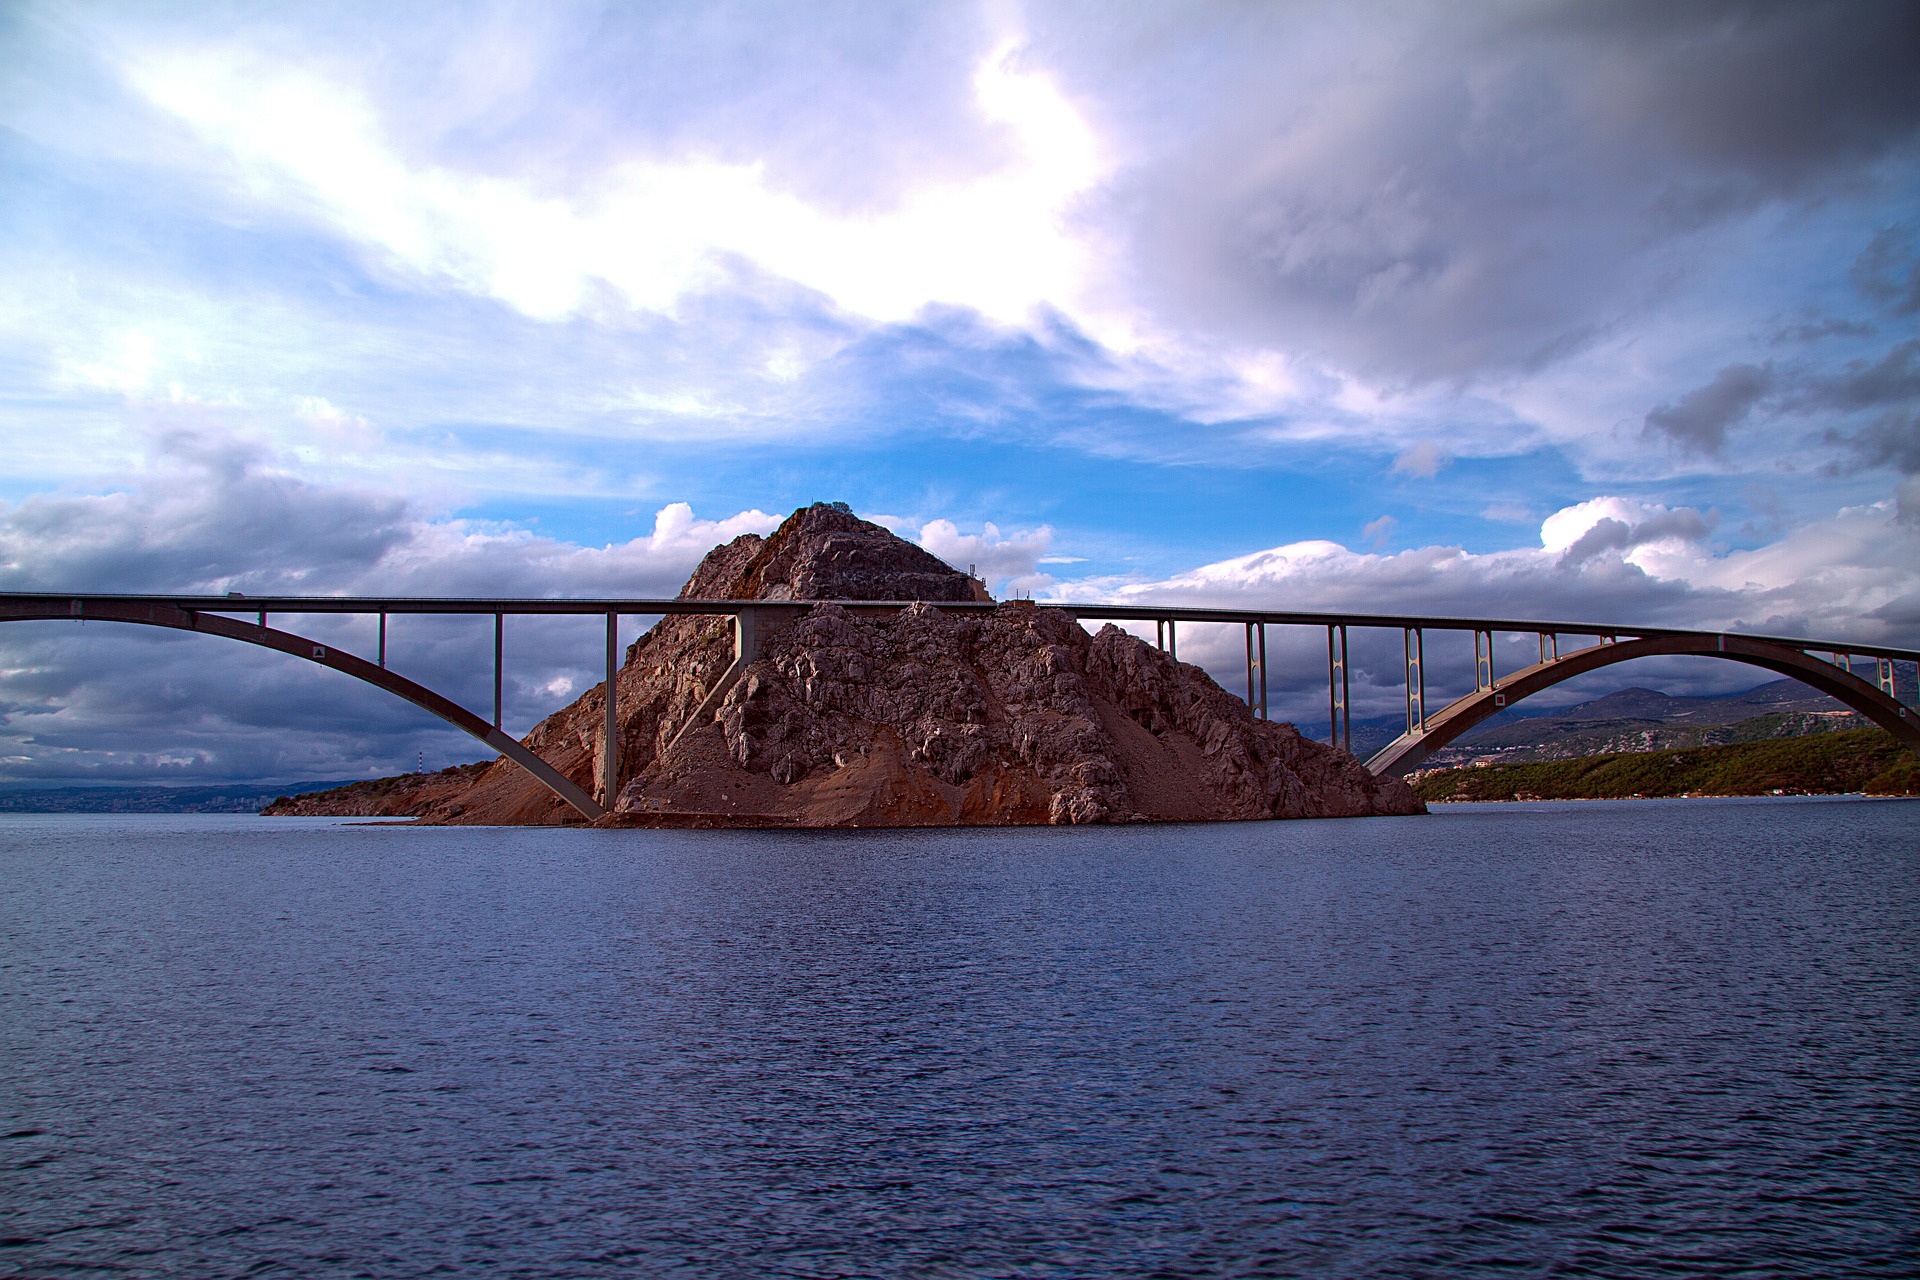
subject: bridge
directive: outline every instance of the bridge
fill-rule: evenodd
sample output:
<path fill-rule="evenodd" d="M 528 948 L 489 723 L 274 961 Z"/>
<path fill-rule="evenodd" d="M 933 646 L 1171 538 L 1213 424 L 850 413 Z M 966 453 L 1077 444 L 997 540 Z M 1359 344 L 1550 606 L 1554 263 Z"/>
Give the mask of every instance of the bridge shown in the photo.
<path fill-rule="evenodd" d="M 888 613 L 915 602 L 656 599 L 338 597 L 0 593 L 0 621 L 55 620 L 114 622 L 209 634 L 280 652 L 331 669 L 392 693 L 443 719 L 519 765 L 590 821 L 606 814 L 618 782 L 616 674 L 619 668 L 618 624 L 620 617 L 685 615 L 730 616 L 734 621 L 735 658 L 688 724 L 702 721 L 759 651 L 758 639 L 778 617 L 825 602 L 856 613 Z M 1402 775 L 1490 716 L 1562 681 L 1623 661 L 1652 656 L 1695 655 L 1742 663 L 1801 680 L 1887 730 L 1906 746 L 1920 752 L 1920 713 L 1899 699 L 1895 663 L 1920 663 L 1920 651 L 1840 642 L 1731 633 L 1534 620 L 1045 602 L 1081 621 L 1153 622 L 1157 646 L 1176 659 L 1179 623 L 1237 624 L 1245 630 L 1246 704 L 1261 719 L 1267 716 L 1267 632 L 1270 627 L 1325 628 L 1330 743 L 1351 750 L 1348 643 L 1351 630 L 1399 630 L 1404 642 L 1406 731 L 1366 761 L 1375 776 Z M 605 624 L 605 746 L 598 800 L 502 729 L 504 619 L 525 615 L 602 617 Z M 493 617 L 493 712 L 491 720 L 388 668 L 387 623 L 394 615 L 465 615 Z M 1429 632 L 1471 632 L 1475 647 L 1475 689 L 1428 714 L 1424 639 Z M 370 659 L 269 624 L 272 616 L 377 615 L 376 651 Z M 1538 637 L 1539 660 L 1502 677 L 1493 668 L 1496 635 Z M 944 611 L 989 611 L 1002 606 L 989 602 L 930 602 Z"/>

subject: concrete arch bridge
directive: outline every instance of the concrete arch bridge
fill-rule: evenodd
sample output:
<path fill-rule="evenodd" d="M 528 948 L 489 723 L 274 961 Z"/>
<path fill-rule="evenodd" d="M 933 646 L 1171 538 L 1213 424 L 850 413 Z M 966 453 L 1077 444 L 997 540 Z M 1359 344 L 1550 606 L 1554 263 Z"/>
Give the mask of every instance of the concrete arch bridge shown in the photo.
<path fill-rule="evenodd" d="M 1351 749 L 1348 632 L 1368 628 L 1402 631 L 1405 659 L 1406 731 L 1366 762 L 1375 775 L 1401 775 L 1492 715 L 1564 680 L 1633 658 L 1692 654 L 1738 662 L 1801 680 L 1889 731 L 1905 746 L 1920 752 L 1920 713 L 1899 697 L 1899 665 L 1920 663 L 1920 651 L 1844 642 L 1686 630 L 1524 620 L 1095 604 L 1047 604 L 1085 621 L 1152 622 L 1158 646 L 1177 658 L 1177 628 L 1181 622 L 1239 625 L 1245 629 L 1247 703 L 1258 716 L 1267 714 L 1266 641 L 1270 626 L 1325 628 L 1330 742 Z M 613 749 L 606 750 L 596 798 L 547 763 L 502 729 L 503 635 L 507 616 L 576 615 L 604 618 L 608 688 L 619 666 L 618 621 L 622 616 L 707 615 L 733 618 L 736 656 L 694 717 L 710 714 L 747 664 L 759 656 L 758 638 L 778 622 L 814 605 L 753 600 L 350 597 L 262 597 L 170 595 L 0 593 L 0 621 L 56 620 L 114 622 L 210 634 L 272 650 L 330 668 L 402 698 L 462 730 L 522 767 L 588 820 L 603 816 L 619 770 Z M 493 617 L 494 706 L 491 720 L 387 667 L 388 618 L 421 614 Z M 1428 714 L 1424 650 L 1427 631 L 1472 633 L 1475 646 L 1475 689 Z M 377 651 L 372 660 L 269 624 L 272 615 L 372 614 L 378 617 Z M 1503 677 L 1494 671 L 1494 637 L 1514 633 L 1538 637 L 1540 660 Z M 851 612 L 894 612 L 913 602 L 832 601 Z M 606 699 L 607 742 L 617 744 L 615 698 Z M 935 602 L 935 607 L 954 611 L 992 610 L 996 604 Z"/>

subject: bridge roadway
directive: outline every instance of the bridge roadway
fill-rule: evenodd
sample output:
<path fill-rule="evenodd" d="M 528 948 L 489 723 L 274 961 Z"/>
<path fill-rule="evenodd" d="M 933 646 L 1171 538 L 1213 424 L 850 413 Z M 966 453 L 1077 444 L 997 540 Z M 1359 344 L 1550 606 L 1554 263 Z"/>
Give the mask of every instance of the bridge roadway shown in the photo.
<path fill-rule="evenodd" d="M 618 618 L 678 615 L 730 616 L 734 619 L 735 660 L 680 731 L 706 719 L 745 667 L 758 656 L 762 622 L 825 602 L 858 613 L 895 612 L 915 602 L 643 599 L 278 596 L 0 592 L 0 622 L 42 620 L 121 622 L 219 635 L 324 665 L 399 696 L 456 726 L 520 765 L 588 820 L 605 815 L 614 800 L 618 774 L 614 677 L 619 667 Z M 1920 679 L 1920 650 L 1823 640 L 1581 622 L 1152 605 L 1040 602 L 1082 620 L 1154 622 L 1157 645 L 1177 659 L 1177 627 L 1180 622 L 1238 624 L 1245 629 L 1247 703 L 1258 717 L 1267 715 L 1266 630 L 1269 626 L 1323 626 L 1327 637 L 1330 742 L 1351 749 L 1347 634 L 1354 629 L 1397 629 L 1403 633 L 1407 731 L 1366 762 L 1377 776 L 1404 774 L 1481 721 L 1558 682 L 1616 663 L 1649 656 L 1694 655 L 1737 661 L 1799 679 L 1853 709 L 1920 752 L 1920 713 L 1899 701 L 1896 663 L 1914 663 Z M 504 731 L 501 723 L 504 619 L 524 615 L 603 616 L 606 625 L 605 748 L 598 798 L 589 794 Z M 387 618 L 416 614 L 490 616 L 494 619 L 494 713 L 491 721 L 386 667 Z M 1472 632 L 1475 640 L 1475 690 L 1430 715 L 1426 709 L 1424 637 L 1426 631 Z M 374 614 L 379 620 L 376 658 L 372 661 L 268 624 L 273 615 Z M 1537 635 L 1540 661 L 1496 679 L 1493 660 L 1495 634 Z M 943 610 L 972 613 L 1002 607 L 992 602 L 931 602 Z M 1561 652 L 1561 637 L 1592 637 L 1598 642 Z M 1873 662 L 1871 683 L 1854 670 L 1860 658 Z"/>

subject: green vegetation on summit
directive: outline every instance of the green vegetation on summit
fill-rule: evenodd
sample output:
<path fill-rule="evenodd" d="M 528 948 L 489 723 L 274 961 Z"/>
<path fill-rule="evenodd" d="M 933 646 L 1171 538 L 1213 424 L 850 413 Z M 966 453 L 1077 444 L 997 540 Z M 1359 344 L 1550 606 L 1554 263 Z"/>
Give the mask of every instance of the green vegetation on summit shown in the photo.
<path fill-rule="evenodd" d="M 1798 737 L 1664 751 L 1605 754 L 1577 759 L 1490 765 L 1432 771 L 1414 780 L 1415 794 L 1428 802 L 1750 795 L 1863 793 L 1874 795 L 1920 795 L 1920 760 L 1882 729 L 1862 729 Z"/>

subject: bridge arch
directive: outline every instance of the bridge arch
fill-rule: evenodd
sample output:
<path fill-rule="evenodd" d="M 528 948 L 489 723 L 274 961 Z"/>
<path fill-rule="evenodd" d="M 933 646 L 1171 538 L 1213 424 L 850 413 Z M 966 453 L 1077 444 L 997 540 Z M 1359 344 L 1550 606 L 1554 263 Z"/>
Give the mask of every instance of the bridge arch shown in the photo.
<path fill-rule="evenodd" d="M 1785 644 L 1732 635 L 1697 634 L 1654 636 L 1594 645 L 1534 665 L 1450 704 L 1426 721 L 1425 728 L 1404 734 L 1367 760 L 1367 768 L 1377 776 L 1399 776 L 1411 771 L 1433 754 L 1485 720 L 1530 695 L 1574 677 L 1617 663 L 1650 656 L 1697 655 L 1741 662 L 1795 678 L 1835 698 L 1889 732 L 1905 746 L 1920 752 L 1920 716 L 1868 682 L 1840 667 Z"/>
<path fill-rule="evenodd" d="M 398 696 L 466 732 L 506 758 L 512 760 L 590 822 L 608 811 L 567 777 L 501 729 L 449 699 L 386 668 L 296 634 L 208 612 L 184 609 L 160 602 L 106 603 L 90 598 L 64 609 L 49 607 L 5 610 L 0 621 L 52 620 L 121 622 L 217 635 L 282 653 L 337 671 Z"/>

